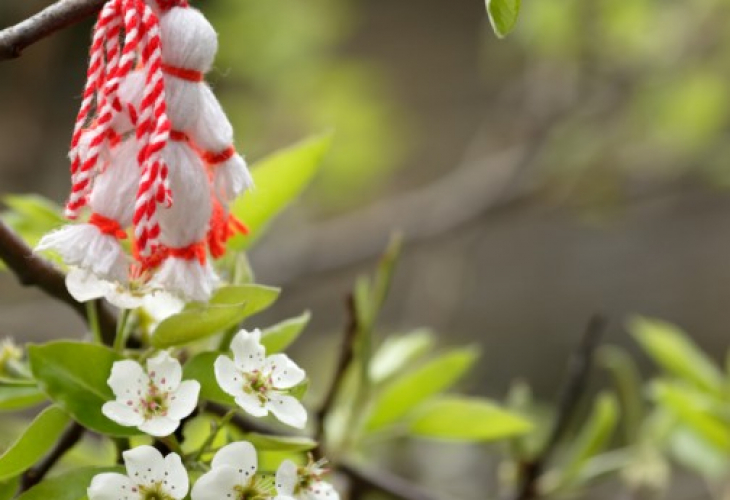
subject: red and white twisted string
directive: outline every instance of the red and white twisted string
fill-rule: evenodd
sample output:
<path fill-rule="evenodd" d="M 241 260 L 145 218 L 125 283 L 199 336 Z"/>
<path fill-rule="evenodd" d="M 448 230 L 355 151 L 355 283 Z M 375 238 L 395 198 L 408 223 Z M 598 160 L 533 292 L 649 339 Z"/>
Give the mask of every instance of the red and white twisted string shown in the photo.
<path fill-rule="evenodd" d="M 75 218 L 82 207 L 86 205 L 94 176 L 99 170 L 99 156 L 109 137 L 113 118 L 123 109 L 116 94 L 123 79 L 141 62 L 146 77 L 136 123 L 136 134 L 139 150 L 138 160 L 141 174 L 135 207 L 134 223 L 139 255 L 146 258 L 156 246 L 160 231 L 156 213 L 158 203 L 163 203 L 169 206 L 172 202 L 167 167 L 162 157 L 162 151 L 168 141 L 171 125 L 166 112 L 159 20 L 150 7 L 142 0 L 109 0 L 102 9 L 94 30 L 87 81 L 81 107 L 75 125 L 71 148 L 72 189 L 66 209 L 68 218 Z M 91 134 L 86 158 L 80 158 L 80 139 L 95 106 L 96 116 L 89 130 Z M 163 10 L 176 5 L 187 5 L 186 0 L 167 0 L 159 3 Z M 124 41 L 120 48 L 119 41 L 122 23 L 124 27 Z"/>

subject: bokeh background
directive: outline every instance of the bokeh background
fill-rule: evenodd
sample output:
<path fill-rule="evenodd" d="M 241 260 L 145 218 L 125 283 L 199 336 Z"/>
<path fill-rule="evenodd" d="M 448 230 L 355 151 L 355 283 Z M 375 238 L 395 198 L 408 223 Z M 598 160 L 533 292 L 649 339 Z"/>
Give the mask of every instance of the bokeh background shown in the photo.
<path fill-rule="evenodd" d="M 590 315 L 599 312 L 610 317 L 609 341 L 632 347 L 622 323 L 633 312 L 663 318 L 685 327 L 701 346 L 723 358 L 730 329 L 730 164 L 730 31 L 730 4 L 722 0 L 535 0 L 525 5 L 515 33 L 501 42 L 491 32 L 482 0 L 209 0 L 196 2 L 220 32 L 220 52 L 210 80 L 236 128 L 237 146 L 251 162 L 306 136 L 334 128 L 334 146 L 321 173 L 298 205 L 286 213 L 250 255 L 259 282 L 285 287 L 282 299 L 261 322 L 311 309 L 315 319 L 297 347 L 305 357 L 303 363 L 325 378 L 345 317 L 344 299 L 356 276 L 371 269 L 394 229 L 404 233 L 405 251 L 380 329 L 385 333 L 426 326 L 439 333 L 445 344 L 480 344 L 483 358 L 468 390 L 501 398 L 514 378 L 525 378 L 545 399 L 555 396 L 567 358 Z M 70 28 L 28 49 L 20 59 L 0 64 L 0 194 L 36 192 L 62 203 L 69 188 L 66 150 L 83 83 L 91 22 Z M 82 334 L 82 326 L 71 312 L 0 274 L 0 334 L 27 340 Z M 0 25 L 11 25 L 49 4 L 44 0 L 6 0 L 0 3 Z M 464 473 L 476 466 L 464 458 Z"/>

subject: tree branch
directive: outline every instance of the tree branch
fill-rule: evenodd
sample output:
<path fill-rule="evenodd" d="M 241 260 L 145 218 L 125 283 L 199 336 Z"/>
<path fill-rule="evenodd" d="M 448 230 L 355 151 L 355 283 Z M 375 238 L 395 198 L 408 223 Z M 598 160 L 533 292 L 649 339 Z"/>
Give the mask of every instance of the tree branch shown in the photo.
<path fill-rule="evenodd" d="M 318 447 L 315 451 L 315 455 L 320 459 L 324 455 L 323 444 L 323 440 L 325 436 L 325 422 L 328 415 L 331 410 L 344 378 L 345 372 L 352 362 L 354 355 L 354 347 L 358 329 L 354 298 L 350 293 L 347 298 L 348 322 L 343 340 L 337 365 L 330 386 L 320 407 L 315 416 L 316 420 L 315 439 L 318 443 Z"/>
<path fill-rule="evenodd" d="M 20 492 L 24 492 L 34 486 L 42 480 L 49 471 L 65 453 L 75 446 L 82 437 L 85 431 L 84 427 L 73 421 L 64 432 L 55 446 L 43 460 L 39 464 L 25 472 L 21 478 L 20 487 Z"/>
<path fill-rule="evenodd" d="M 66 287 L 64 274 L 62 273 L 48 261 L 36 255 L 14 231 L 4 222 L 0 219 L 0 258 L 15 275 L 22 285 L 38 287 L 48 295 L 68 305 L 86 321 L 87 313 L 85 305 L 78 302 L 71 296 Z M 111 345 L 115 336 L 116 320 L 110 311 L 97 302 L 99 324 L 103 340 L 107 345 Z"/>
<path fill-rule="evenodd" d="M 54 33 L 73 24 L 77 23 L 94 14 L 99 10 L 106 0 L 60 0 L 33 16 L 15 25 L 0 31 L 0 61 L 19 57 L 25 48 Z"/>
<path fill-rule="evenodd" d="M 569 362 L 567 377 L 560 396 L 558 409 L 551 432 L 542 451 L 533 459 L 522 464 L 520 483 L 516 500 L 532 500 L 540 497 L 539 484 L 539 479 L 554 451 L 566 431 L 576 408 L 585 391 L 590 371 L 593 365 L 594 355 L 608 321 L 603 316 L 595 315 L 589 321 L 580 343 Z"/>

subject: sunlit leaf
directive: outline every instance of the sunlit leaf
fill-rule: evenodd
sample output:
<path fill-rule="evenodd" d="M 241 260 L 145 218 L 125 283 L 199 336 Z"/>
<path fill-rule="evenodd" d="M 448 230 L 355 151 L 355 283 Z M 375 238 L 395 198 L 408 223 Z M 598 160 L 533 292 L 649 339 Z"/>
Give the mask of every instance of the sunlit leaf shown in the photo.
<path fill-rule="evenodd" d="M 16 476 L 16 477 L 0 482 L 0 500 L 11 500 L 15 494 L 18 489 L 20 480 L 20 476 Z"/>
<path fill-rule="evenodd" d="M 725 453 L 730 453 L 730 427 L 715 414 L 714 401 L 709 400 L 706 395 L 697 393 L 677 385 L 664 382 L 657 382 L 652 385 L 652 394 L 659 404 L 668 409 L 695 433 L 703 438 L 709 444 Z"/>
<path fill-rule="evenodd" d="M 40 403 L 46 399 L 46 395 L 35 386 L 19 385 L 10 385 L 0 384 L 0 411 L 10 411 L 28 408 Z"/>
<path fill-rule="evenodd" d="M 600 363 L 612 374 L 622 411 L 622 424 L 625 429 L 626 443 L 633 443 L 638 436 L 644 416 L 643 399 L 641 392 L 642 385 L 638 370 L 631 356 L 623 349 L 613 346 L 602 346 L 599 352 Z"/>
<path fill-rule="evenodd" d="M 471 398 L 459 396 L 446 396 L 428 402 L 418 409 L 413 419 L 409 424 L 409 432 L 416 436 L 447 440 L 468 441 L 490 441 L 508 438 L 524 434 L 530 431 L 532 427 L 531 423 L 523 417 L 499 406 L 490 400 L 478 398 Z"/>
<path fill-rule="evenodd" d="M 404 335 L 388 337 L 373 355 L 369 368 L 371 380 L 376 384 L 386 380 L 409 366 L 410 363 L 424 355 L 434 345 L 434 334 L 429 330 L 424 329 L 414 331 Z"/>
<path fill-rule="evenodd" d="M 325 134 L 301 142 L 261 160 L 252 166 L 252 173 L 255 183 L 255 189 L 239 198 L 232 207 L 232 212 L 247 225 L 250 233 L 246 236 L 236 236 L 228 243 L 231 250 L 241 250 L 250 247 L 264 232 L 271 221 L 294 200 L 300 195 L 313 178 L 330 146 L 332 138 L 332 134 Z"/>
<path fill-rule="evenodd" d="M 425 363 L 419 367 L 387 384 L 376 398 L 366 425 L 367 430 L 374 431 L 397 421 L 415 407 L 431 396 L 447 389 L 459 380 L 471 367 L 478 357 L 478 351 L 472 348 L 461 348 L 452 350 Z"/>
<path fill-rule="evenodd" d="M 0 458 L 0 481 L 4 481 L 20 474 L 37 462 L 54 446 L 70 420 L 69 416 L 57 406 L 50 406 L 41 412 L 31 423 L 21 436 L 5 452 Z"/>
<path fill-rule="evenodd" d="M 120 467 L 90 467 L 72 470 L 65 473 L 45 480 L 41 482 L 21 495 L 17 500 L 76 500 L 85 499 L 87 490 L 94 476 L 101 473 L 112 472 L 122 473 L 125 471 Z"/>
<path fill-rule="evenodd" d="M 261 340 L 262 345 L 266 348 L 267 354 L 279 352 L 284 350 L 296 340 L 310 321 L 311 315 L 308 310 L 301 315 L 281 322 L 263 330 Z"/>
<path fill-rule="evenodd" d="M 566 461 L 561 467 L 561 485 L 571 484 L 581 473 L 591 459 L 606 448 L 615 430 L 619 416 L 618 404 L 615 395 L 608 393 L 602 393 L 597 398 L 592 411 L 586 422 L 582 425 L 581 430 L 571 446 Z"/>
<path fill-rule="evenodd" d="M 491 24 L 496 35 L 501 39 L 506 36 L 513 30 L 519 15 L 521 0 L 486 0 L 486 4 L 487 10 Z"/>
<path fill-rule="evenodd" d="M 114 362 L 122 359 L 120 355 L 105 346 L 78 342 L 61 341 L 40 345 L 29 345 L 28 350 L 31 369 L 42 390 L 57 404 L 72 415 L 79 423 L 92 430 L 112 436 L 128 436 L 140 433 L 136 428 L 123 427 L 112 421 L 102 414 L 101 409 L 104 403 L 116 399 L 107 383 Z"/>
<path fill-rule="evenodd" d="M 695 384 L 702 389 L 718 393 L 722 393 L 724 379 L 722 373 L 714 364 L 690 339 L 685 333 L 675 326 L 666 322 L 639 317 L 635 317 L 630 321 L 628 326 L 630 331 L 636 339 L 657 364 L 669 373 Z"/>
<path fill-rule="evenodd" d="M 163 348 L 185 344 L 217 334 L 237 325 L 246 318 L 266 308 L 275 301 L 279 293 L 279 289 L 258 285 L 240 285 L 221 288 L 213 296 L 208 304 L 191 303 L 181 312 L 165 319 L 158 326 L 152 336 L 151 341 L 155 347 Z"/>

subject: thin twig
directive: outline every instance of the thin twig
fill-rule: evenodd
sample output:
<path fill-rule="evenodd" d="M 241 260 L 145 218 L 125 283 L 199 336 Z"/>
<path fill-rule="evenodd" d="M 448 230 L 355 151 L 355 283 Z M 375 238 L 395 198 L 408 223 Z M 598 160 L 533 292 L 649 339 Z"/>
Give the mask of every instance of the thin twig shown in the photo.
<path fill-rule="evenodd" d="M 521 475 L 516 500 L 530 500 L 539 498 L 540 494 L 538 485 L 540 477 L 567 428 L 578 404 L 584 394 L 587 384 L 588 376 L 593 364 L 595 352 L 607 324 L 607 319 L 600 315 L 595 315 L 590 320 L 586 328 L 579 345 L 573 354 L 569 363 L 567 377 L 560 396 L 558 409 L 551 432 L 541 452 L 533 459 L 521 465 Z"/>
<path fill-rule="evenodd" d="M 41 481 L 50 470 L 63 456 L 68 451 L 80 441 L 85 431 L 84 427 L 74 421 L 64 432 L 55 446 L 43 460 L 39 464 L 25 472 L 22 477 L 20 483 L 20 492 L 26 491 Z"/>
<path fill-rule="evenodd" d="M 24 49 L 46 37 L 64 28 L 84 20 L 97 12 L 106 0 L 60 0 L 33 16 L 15 25 L 0 31 L 0 61 L 19 57 Z"/>
<path fill-rule="evenodd" d="M 84 304 L 78 302 L 71 296 L 66 287 L 64 274 L 55 267 L 48 261 L 36 255 L 14 231 L 0 219 L 0 258 L 15 275 L 22 285 L 38 287 L 48 295 L 68 305 L 86 321 L 87 317 L 87 310 Z M 108 308 L 98 304 L 98 319 L 102 337 L 106 345 L 112 345 L 115 336 L 116 320 Z"/>
<path fill-rule="evenodd" d="M 314 453 L 319 459 L 324 455 L 323 442 L 325 435 L 325 426 L 326 420 L 333 406 L 337 395 L 344 380 L 345 373 L 354 358 L 355 342 L 357 337 L 358 327 L 356 307 L 353 295 L 349 294 L 347 298 L 348 321 L 344 335 L 336 368 L 330 386 L 327 391 L 324 399 L 319 409 L 315 415 L 315 440 L 319 443 Z"/>

